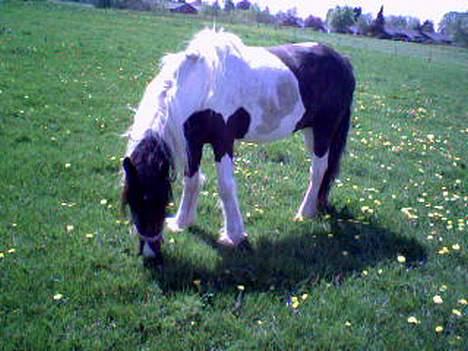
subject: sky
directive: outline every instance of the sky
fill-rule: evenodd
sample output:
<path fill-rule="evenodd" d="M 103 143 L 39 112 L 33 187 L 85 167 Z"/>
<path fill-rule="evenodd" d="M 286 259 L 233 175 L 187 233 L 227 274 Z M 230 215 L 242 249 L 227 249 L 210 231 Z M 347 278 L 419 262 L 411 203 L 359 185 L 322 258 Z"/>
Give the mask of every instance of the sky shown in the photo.
<path fill-rule="evenodd" d="M 286 10 L 293 7 L 297 8 L 299 16 L 304 18 L 311 14 L 325 19 L 328 9 L 333 8 L 338 5 L 342 6 L 346 5 L 354 7 L 358 6 L 363 8 L 363 13 L 371 13 L 374 17 L 378 12 L 381 5 L 384 5 L 384 15 L 398 15 L 418 17 L 422 21 L 429 19 L 435 22 L 436 28 L 445 13 L 452 11 L 468 11 L 468 0 L 251 0 L 264 8 L 266 5 L 274 13 L 280 10 Z"/>

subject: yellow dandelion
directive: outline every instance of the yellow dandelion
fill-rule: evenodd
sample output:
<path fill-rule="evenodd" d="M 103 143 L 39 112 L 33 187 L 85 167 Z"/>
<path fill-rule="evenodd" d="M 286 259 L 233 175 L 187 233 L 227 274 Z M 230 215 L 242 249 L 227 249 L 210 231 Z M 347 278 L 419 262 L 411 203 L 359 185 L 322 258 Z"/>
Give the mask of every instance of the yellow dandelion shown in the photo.
<path fill-rule="evenodd" d="M 448 248 L 445 246 L 443 247 L 439 250 L 438 249 L 438 254 L 440 255 L 444 255 L 449 253 L 450 252 Z"/>
<path fill-rule="evenodd" d="M 346 327 L 351 327 L 352 325 L 352 323 L 348 321 L 346 321 L 345 324 Z"/>
<path fill-rule="evenodd" d="M 308 298 L 308 295 L 309 294 L 305 293 L 301 295 L 301 299 L 304 301 Z"/>
<path fill-rule="evenodd" d="M 238 285 L 237 288 L 239 291 L 244 291 L 245 290 L 245 286 L 243 285 Z"/>
<path fill-rule="evenodd" d="M 439 291 L 443 292 L 447 291 L 448 288 L 447 285 L 443 284 L 445 285 L 441 285 L 439 288 Z"/>
<path fill-rule="evenodd" d="M 74 230 L 74 226 L 72 225 L 67 225 L 66 228 L 67 233 L 68 232 L 72 232 Z"/>
<path fill-rule="evenodd" d="M 63 297 L 63 295 L 59 293 L 58 293 L 54 295 L 53 298 L 55 301 L 58 301 L 62 299 Z"/>
<path fill-rule="evenodd" d="M 452 245 L 452 249 L 457 251 L 460 250 L 460 246 L 457 242 L 457 244 Z"/>
<path fill-rule="evenodd" d="M 295 309 L 297 309 L 299 306 L 300 305 L 298 297 L 294 296 L 291 299 L 291 306 Z"/>
<path fill-rule="evenodd" d="M 400 263 L 405 263 L 406 261 L 406 257 L 402 255 L 398 255 L 397 257 L 397 261 Z"/>
<path fill-rule="evenodd" d="M 452 309 L 452 314 L 458 317 L 461 317 L 462 315 L 461 311 L 457 309 Z"/>
<path fill-rule="evenodd" d="M 368 271 L 367 270 L 363 270 L 362 273 L 363 276 L 367 276 L 368 275 Z"/>
<path fill-rule="evenodd" d="M 69 168 L 71 167 L 71 163 L 65 163 L 64 167 L 68 169 Z"/>
<path fill-rule="evenodd" d="M 101 205 L 107 205 L 108 202 L 107 199 L 101 199 L 100 202 Z"/>
<path fill-rule="evenodd" d="M 85 238 L 87 239 L 91 239 L 95 236 L 93 234 L 89 233 L 87 234 L 85 234 Z"/>
<path fill-rule="evenodd" d="M 435 327 L 435 332 L 438 333 L 442 333 L 444 329 L 443 326 L 438 325 L 438 326 Z"/>
<path fill-rule="evenodd" d="M 410 208 L 403 208 L 402 207 L 401 212 L 405 214 L 408 219 L 416 219 L 419 217 L 413 212 L 416 212 L 416 210 L 412 208 L 408 207 Z"/>
<path fill-rule="evenodd" d="M 441 296 L 439 295 L 435 295 L 433 298 L 433 302 L 436 304 L 442 304 L 443 302 L 443 300 Z"/>
<path fill-rule="evenodd" d="M 0 252 L 0 259 L 3 259 L 5 257 L 4 253 Z"/>
<path fill-rule="evenodd" d="M 467 305 L 467 300 L 465 299 L 459 299 L 457 302 L 462 305 Z"/>
<path fill-rule="evenodd" d="M 7 253 L 12 254 L 16 252 L 16 249 L 12 248 L 8 250 L 7 249 Z"/>
<path fill-rule="evenodd" d="M 412 316 L 408 317 L 407 322 L 410 324 L 418 324 L 422 323 L 416 318 L 417 317 Z"/>

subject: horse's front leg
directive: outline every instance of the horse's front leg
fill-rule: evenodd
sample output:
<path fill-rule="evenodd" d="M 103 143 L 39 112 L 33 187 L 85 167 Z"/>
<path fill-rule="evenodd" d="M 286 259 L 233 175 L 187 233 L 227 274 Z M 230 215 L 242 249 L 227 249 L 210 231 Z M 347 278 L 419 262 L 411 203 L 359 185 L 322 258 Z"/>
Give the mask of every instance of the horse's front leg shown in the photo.
<path fill-rule="evenodd" d="M 216 166 L 218 179 L 219 194 L 222 202 L 224 218 L 224 227 L 222 230 L 218 243 L 227 246 L 237 246 L 248 236 L 245 232 L 244 224 L 238 201 L 237 194 L 236 184 L 234 176 L 234 167 L 232 158 L 226 153 L 220 160 L 216 162 Z"/>
<path fill-rule="evenodd" d="M 179 208 L 175 217 L 170 217 L 166 219 L 167 228 L 173 232 L 177 232 L 181 231 L 195 223 L 198 198 L 204 179 L 204 175 L 198 170 L 194 175 L 185 175 L 183 182 L 183 191 Z"/>
<path fill-rule="evenodd" d="M 166 218 L 167 229 L 175 233 L 181 231 L 195 223 L 196 217 L 197 206 L 199 194 L 205 178 L 201 171 L 200 166 L 203 145 L 200 143 L 189 142 L 188 164 L 183 181 L 183 191 L 180 204 L 176 216 L 172 217 Z"/>

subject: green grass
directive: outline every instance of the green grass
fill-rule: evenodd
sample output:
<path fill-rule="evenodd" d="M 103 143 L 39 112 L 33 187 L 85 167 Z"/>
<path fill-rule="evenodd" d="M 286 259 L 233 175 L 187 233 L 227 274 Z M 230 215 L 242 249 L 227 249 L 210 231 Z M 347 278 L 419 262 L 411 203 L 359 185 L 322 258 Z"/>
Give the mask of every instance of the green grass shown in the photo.
<path fill-rule="evenodd" d="M 299 224 L 291 221 L 307 185 L 309 161 L 299 134 L 285 141 L 269 145 L 239 144 L 237 166 L 240 198 L 253 251 L 233 252 L 214 245 L 221 222 L 211 151 L 207 149 L 203 166 L 208 178 L 201 197 L 198 226 L 177 235 L 168 235 L 164 247 L 166 270 L 164 276 L 144 266 L 136 253 L 136 242 L 119 210 L 120 158 L 124 154 L 125 140 L 119 136 L 133 120 L 127 105 L 136 106 L 148 80 L 155 75 L 159 58 L 166 52 L 181 50 L 194 33 L 209 23 L 183 17 L 163 17 L 133 12 L 105 11 L 44 3 L 6 3 L 0 4 L 0 151 L 0 350 L 100 349 L 209 350 L 327 350 L 347 349 L 394 350 L 467 350 L 467 307 L 458 300 L 468 298 L 466 190 L 468 51 L 459 48 L 428 46 L 260 27 L 225 25 L 251 45 L 271 45 L 290 41 L 317 40 L 327 42 L 352 58 L 358 82 L 351 135 L 339 182 L 332 191 L 333 214 Z M 406 320 L 413 315 L 421 323 L 412 325 Z M 289 302 L 299 296 L 299 307 L 293 308 Z M 434 295 L 441 295 L 443 304 L 434 304 Z M 418 218 L 412 218 L 400 210 L 404 207 Z M 406 263 L 397 262 L 398 255 L 406 256 Z M 445 327 L 442 333 L 434 332 L 438 325 Z"/>

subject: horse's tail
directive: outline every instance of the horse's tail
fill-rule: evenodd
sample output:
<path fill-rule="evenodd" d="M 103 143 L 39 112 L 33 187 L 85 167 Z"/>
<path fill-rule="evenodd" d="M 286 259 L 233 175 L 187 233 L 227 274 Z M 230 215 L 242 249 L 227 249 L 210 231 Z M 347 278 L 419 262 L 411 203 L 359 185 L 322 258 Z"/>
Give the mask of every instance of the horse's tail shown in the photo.
<path fill-rule="evenodd" d="M 318 197 L 320 207 L 327 207 L 328 205 L 327 201 L 330 189 L 333 182 L 339 174 L 340 166 L 340 161 L 346 147 L 347 137 L 351 121 L 351 106 L 344 111 L 342 118 L 334 135 L 329 149 L 328 162 L 328 166 L 323 178 Z"/>

